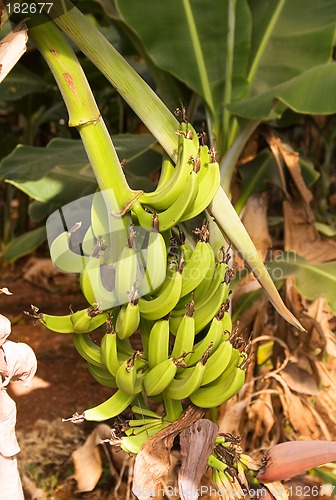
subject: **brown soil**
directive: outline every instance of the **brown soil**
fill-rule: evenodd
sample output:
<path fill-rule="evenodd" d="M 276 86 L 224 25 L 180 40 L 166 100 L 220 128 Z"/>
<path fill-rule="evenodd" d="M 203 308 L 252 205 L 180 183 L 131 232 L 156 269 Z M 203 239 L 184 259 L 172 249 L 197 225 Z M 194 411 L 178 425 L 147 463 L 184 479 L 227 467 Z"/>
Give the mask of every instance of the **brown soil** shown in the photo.
<path fill-rule="evenodd" d="M 6 286 L 14 294 L 11 296 L 1 295 L 0 312 L 9 318 L 12 322 L 11 340 L 25 342 L 33 348 L 37 356 L 38 366 L 36 377 L 30 387 L 26 391 L 19 383 L 13 383 L 9 389 L 9 393 L 17 403 L 17 429 L 29 431 L 38 419 L 53 420 L 71 416 L 75 411 L 81 412 L 87 408 L 105 400 L 111 393 L 111 389 L 103 387 L 94 380 L 87 370 L 86 363 L 77 352 L 73 346 L 71 336 L 52 332 L 36 321 L 25 315 L 22 311 L 29 311 L 32 303 L 46 313 L 63 315 L 68 313 L 70 304 L 74 311 L 83 308 L 87 305 L 73 276 L 65 275 L 56 278 L 57 293 L 53 293 L 45 289 L 32 285 L 21 278 L 21 266 L 17 266 L 13 272 L 5 271 L 1 278 L 1 287 Z"/>

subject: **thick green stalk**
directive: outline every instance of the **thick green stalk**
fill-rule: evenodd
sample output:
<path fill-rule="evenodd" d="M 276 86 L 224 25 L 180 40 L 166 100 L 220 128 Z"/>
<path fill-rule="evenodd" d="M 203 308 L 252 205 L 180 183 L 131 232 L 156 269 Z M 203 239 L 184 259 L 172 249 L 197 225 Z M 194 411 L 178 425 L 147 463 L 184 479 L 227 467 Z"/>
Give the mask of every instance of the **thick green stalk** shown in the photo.
<path fill-rule="evenodd" d="M 79 132 L 98 183 L 101 190 L 111 190 L 115 197 L 121 211 L 137 194 L 129 188 L 112 141 L 93 96 L 85 75 L 73 50 L 64 36 L 48 18 L 43 22 L 43 16 L 41 22 L 36 26 L 29 29 L 29 34 L 49 66 L 54 76 L 68 110 L 69 116 L 69 126 L 77 128 Z M 34 14 L 35 23 L 37 14 Z"/>
<path fill-rule="evenodd" d="M 61 29 L 93 63 L 112 84 L 143 122 L 174 161 L 177 157 L 178 138 L 175 133 L 179 128 L 179 123 L 166 106 L 146 83 L 133 69 L 107 40 L 97 28 L 68 0 L 60 2 L 54 2 L 48 14 Z"/>

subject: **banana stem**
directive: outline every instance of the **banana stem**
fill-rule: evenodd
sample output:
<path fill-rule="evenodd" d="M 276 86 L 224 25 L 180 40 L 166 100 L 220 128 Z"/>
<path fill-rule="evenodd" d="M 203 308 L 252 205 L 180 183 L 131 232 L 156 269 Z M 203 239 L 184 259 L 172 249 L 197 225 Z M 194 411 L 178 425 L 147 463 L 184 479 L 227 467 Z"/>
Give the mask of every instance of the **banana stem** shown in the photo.
<path fill-rule="evenodd" d="M 120 208 L 126 207 L 137 194 L 129 188 L 112 141 L 100 113 L 85 75 L 75 54 L 68 42 L 53 22 L 49 21 L 47 17 L 41 15 L 38 25 L 30 28 L 28 32 L 52 71 L 65 103 L 69 114 L 69 126 L 77 128 L 81 137 L 100 189 L 109 192 Z M 34 24 L 37 20 L 38 14 L 34 14 Z"/>
<path fill-rule="evenodd" d="M 171 422 L 178 420 L 181 416 L 183 412 L 183 407 L 181 401 L 177 400 L 175 400 L 169 397 L 164 393 L 163 394 L 164 406 L 166 414 L 165 415 L 164 420 Z"/>
<path fill-rule="evenodd" d="M 93 24 L 68 0 L 64 0 L 60 2 L 54 2 L 48 14 L 60 28 L 78 47 L 106 77 L 144 123 L 172 159 L 176 161 L 178 145 L 178 137 L 175 133 L 179 128 L 179 123 L 170 111 L 149 86 L 124 59 Z"/>

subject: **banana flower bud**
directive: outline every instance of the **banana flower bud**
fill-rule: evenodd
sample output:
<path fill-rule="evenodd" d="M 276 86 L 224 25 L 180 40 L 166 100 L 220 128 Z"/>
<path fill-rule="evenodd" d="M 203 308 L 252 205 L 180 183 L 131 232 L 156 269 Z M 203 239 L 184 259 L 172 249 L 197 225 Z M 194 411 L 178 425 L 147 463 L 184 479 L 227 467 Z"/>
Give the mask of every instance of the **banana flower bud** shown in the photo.
<path fill-rule="evenodd" d="M 267 488 L 264 487 L 258 490 L 258 497 L 264 500 L 275 500 L 275 498 L 270 492 Z"/>
<path fill-rule="evenodd" d="M 264 463 L 257 475 L 257 479 L 263 483 L 286 480 L 309 469 L 322 465 L 329 462 L 336 461 L 336 442 L 317 440 L 303 440 L 301 441 L 294 441 L 281 443 L 276 445 L 266 452 L 263 461 Z"/>

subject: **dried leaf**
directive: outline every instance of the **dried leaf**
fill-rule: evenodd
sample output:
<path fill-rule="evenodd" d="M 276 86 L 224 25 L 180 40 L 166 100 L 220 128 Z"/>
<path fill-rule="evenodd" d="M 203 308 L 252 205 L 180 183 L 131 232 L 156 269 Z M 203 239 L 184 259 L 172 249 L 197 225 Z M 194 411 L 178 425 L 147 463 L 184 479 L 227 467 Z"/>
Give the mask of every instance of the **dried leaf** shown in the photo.
<path fill-rule="evenodd" d="M 249 197 L 243 213 L 242 221 L 262 259 L 265 260 L 268 251 L 271 245 L 271 238 L 268 230 L 267 211 L 267 197 L 266 193 L 257 193 Z"/>
<path fill-rule="evenodd" d="M 178 474 L 179 493 L 182 500 L 198 500 L 198 489 L 203 475 L 205 471 L 208 459 L 214 448 L 214 444 L 219 430 L 218 425 L 207 419 L 200 419 L 192 425 L 184 430 L 180 435 L 181 457 L 181 467 Z"/>
<path fill-rule="evenodd" d="M 314 224 L 315 220 L 312 210 L 300 200 L 292 200 L 288 201 L 284 201 L 283 206 L 284 216 L 285 250 L 290 250 L 295 252 L 310 262 L 322 263 L 336 260 L 336 241 L 328 240 L 322 240 L 317 231 Z"/>
<path fill-rule="evenodd" d="M 189 406 L 179 419 L 155 435 L 149 438 L 140 450 L 136 457 L 134 469 L 133 486 L 133 494 L 140 500 L 149 500 L 155 495 L 156 487 L 167 473 L 170 467 L 170 451 L 172 447 L 174 439 L 182 430 L 196 422 L 204 415 L 205 411 L 204 409 Z"/>
<path fill-rule="evenodd" d="M 24 21 L 21 21 L 8 35 L 1 40 L 0 45 L 0 82 L 2 82 L 7 75 L 21 57 L 26 51 L 26 46 L 28 38 L 27 33 L 27 29 L 24 25 Z"/>
<path fill-rule="evenodd" d="M 98 446 L 103 439 L 107 439 L 111 437 L 111 430 L 109 426 L 105 424 L 99 424 L 90 434 L 83 445 L 72 453 L 72 458 L 74 463 L 75 471 L 74 477 L 77 482 L 77 488 L 79 492 L 92 491 L 98 482 L 102 473 L 102 462 Z"/>
<path fill-rule="evenodd" d="M 320 391 L 312 374 L 301 368 L 295 363 L 289 362 L 281 373 L 281 375 L 291 390 L 301 394 L 314 395 L 318 395 Z"/>

